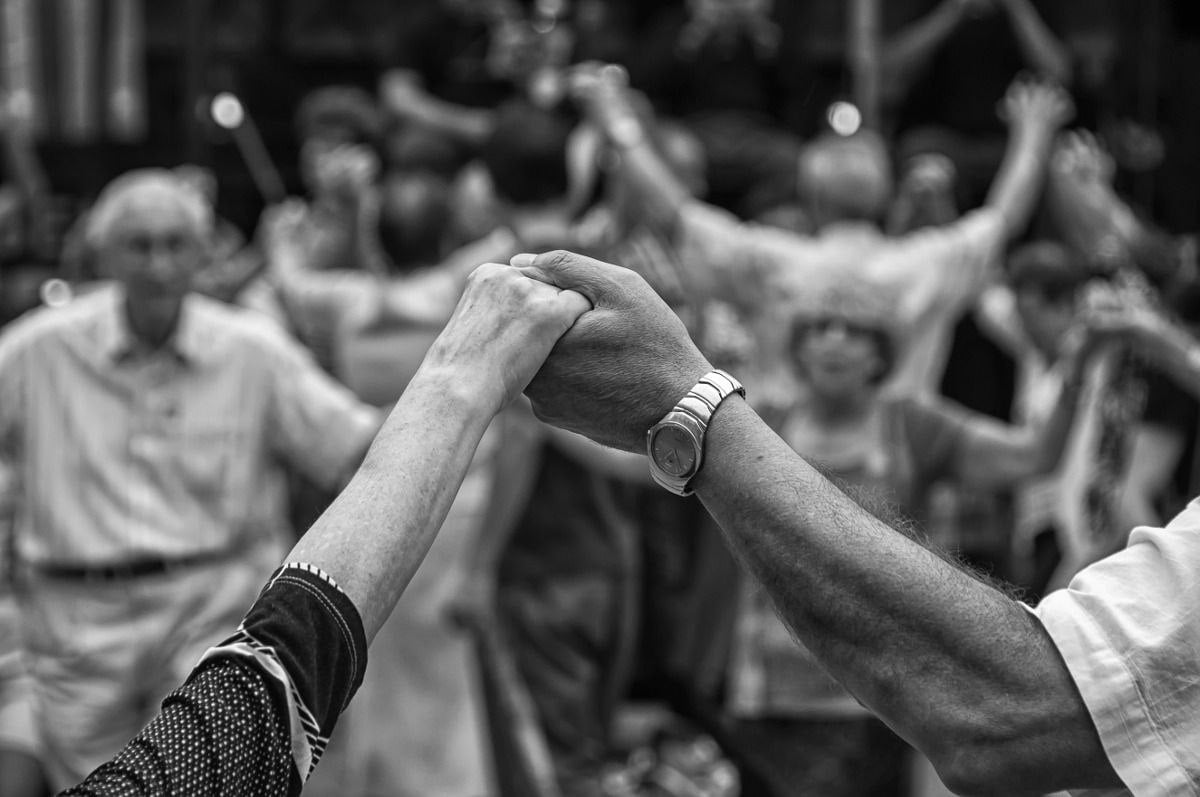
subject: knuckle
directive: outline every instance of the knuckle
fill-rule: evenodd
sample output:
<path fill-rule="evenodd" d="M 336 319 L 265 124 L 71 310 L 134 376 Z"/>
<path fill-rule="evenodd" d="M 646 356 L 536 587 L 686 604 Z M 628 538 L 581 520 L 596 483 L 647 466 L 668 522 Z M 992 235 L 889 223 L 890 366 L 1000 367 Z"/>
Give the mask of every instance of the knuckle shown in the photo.
<path fill-rule="evenodd" d="M 492 262 L 485 262 L 475 268 L 468 277 L 468 283 L 489 283 L 493 282 L 499 278 L 503 271 L 503 267 L 496 263 Z"/>
<path fill-rule="evenodd" d="M 486 279 L 490 264 L 485 263 L 478 266 L 468 275 L 467 284 L 470 285 L 477 283 Z"/>
<path fill-rule="evenodd" d="M 577 256 L 572 252 L 562 249 L 556 249 L 547 253 L 546 265 L 550 268 L 560 268 L 570 264 Z"/>

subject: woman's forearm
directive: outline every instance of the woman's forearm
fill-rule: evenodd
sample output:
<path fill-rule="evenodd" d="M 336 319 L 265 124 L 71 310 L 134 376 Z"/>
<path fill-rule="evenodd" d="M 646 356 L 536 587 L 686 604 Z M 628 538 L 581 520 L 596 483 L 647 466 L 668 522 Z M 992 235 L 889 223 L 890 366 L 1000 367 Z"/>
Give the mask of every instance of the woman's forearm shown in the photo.
<path fill-rule="evenodd" d="M 480 406 L 482 399 L 465 385 L 461 374 L 423 367 L 410 383 L 379 432 L 358 472 L 339 496 L 296 545 L 287 560 L 313 564 L 333 576 L 358 609 L 369 642 L 388 615 L 417 568 L 441 526 L 495 408 Z"/>

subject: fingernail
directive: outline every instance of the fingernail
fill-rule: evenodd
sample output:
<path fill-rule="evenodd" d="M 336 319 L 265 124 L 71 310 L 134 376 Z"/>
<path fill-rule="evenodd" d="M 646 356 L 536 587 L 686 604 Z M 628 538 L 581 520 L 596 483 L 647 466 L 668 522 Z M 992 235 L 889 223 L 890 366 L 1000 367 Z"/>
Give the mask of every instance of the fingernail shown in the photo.
<path fill-rule="evenodd" d="M 510 260 L 510 266 L 519 267 L 532 266 L 536 257 L 536 254 L 526 253 L 521 253 L 513 256 Z"/>

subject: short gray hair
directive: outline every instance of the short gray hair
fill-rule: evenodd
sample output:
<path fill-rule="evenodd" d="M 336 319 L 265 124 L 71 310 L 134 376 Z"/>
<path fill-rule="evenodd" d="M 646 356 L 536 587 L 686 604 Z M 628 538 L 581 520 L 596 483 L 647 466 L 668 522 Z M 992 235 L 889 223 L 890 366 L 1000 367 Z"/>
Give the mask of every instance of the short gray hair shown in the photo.
<path fill-rule="evenodd" d="M 167 169 L 137 169 L 122 174 L 108 183 L 100 193 L 87 216 L 84 228 L 84 240 L 88 248 L 94 251 L 106 242 L 113 226 L 127 210 L 128 204 L 146 194 L 163 196 L 179 205 L 193 222 L 196 232 L 201 236 L 207 236 L 212 229 L 214 220 L 213 208 L 206 198 L 192 186 Z"/>

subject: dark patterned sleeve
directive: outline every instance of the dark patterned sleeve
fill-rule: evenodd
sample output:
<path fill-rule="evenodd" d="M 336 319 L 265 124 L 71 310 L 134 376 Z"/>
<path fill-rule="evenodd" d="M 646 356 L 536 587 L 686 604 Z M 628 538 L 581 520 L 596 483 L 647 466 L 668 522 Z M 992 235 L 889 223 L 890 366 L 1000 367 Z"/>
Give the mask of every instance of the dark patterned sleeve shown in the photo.
<path fill-rule="evenodd" d="M 336 721 L 361 683 L 366 663 L 366 640 L 357 610 L 332 579 L 314 567 L 291 563 L 275 573 L 233 636 L 206 652 L 184 685 L 165 698 L 159 715 L 117 756 L 65 794 L 116 797 L 151 795 L 296 795 L 317 763 Z"/>

